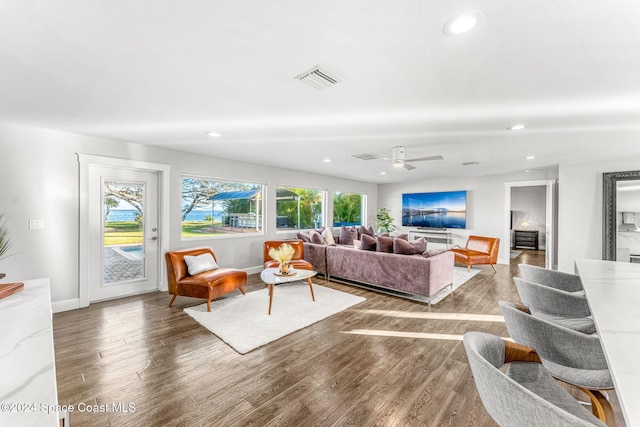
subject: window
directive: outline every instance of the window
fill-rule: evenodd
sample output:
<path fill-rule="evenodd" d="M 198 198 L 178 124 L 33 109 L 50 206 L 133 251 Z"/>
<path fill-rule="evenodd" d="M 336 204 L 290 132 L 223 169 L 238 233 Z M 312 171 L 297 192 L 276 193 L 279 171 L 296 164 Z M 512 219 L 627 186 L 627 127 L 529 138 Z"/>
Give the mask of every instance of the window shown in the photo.
<path fill-rule="evenodd" d="M 213 179 L 182 176 L 182 238 L 192 238 L 251 233 L 261 233 L 263 228 L 262 219 L 264 192 L 264 185 L 253 183 L 226 181 Z"/>
<path fill-rule="evenodd" d="M 303 229 L 318 228 L 322 226 L 324 209 L 325 192 L 321 190 L 284 186 L 278 186 L 276 190 L 276 227 L 278 230 L 293 229 Z"/>
<path fill-rule="evenodd" d="M 365 206 L 366 194 L 335 192 L 333 200 L 333 226 L 336 227 L 342 226 L 363 225 L 363 213 L 366 211 Z"/>

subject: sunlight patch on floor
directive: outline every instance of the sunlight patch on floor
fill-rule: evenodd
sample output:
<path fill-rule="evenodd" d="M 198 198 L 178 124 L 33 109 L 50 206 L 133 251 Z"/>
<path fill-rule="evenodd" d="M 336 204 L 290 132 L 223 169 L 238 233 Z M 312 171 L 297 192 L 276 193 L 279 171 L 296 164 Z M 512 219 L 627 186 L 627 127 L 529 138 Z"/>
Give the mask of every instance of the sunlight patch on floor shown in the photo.
<path fill-rule="evenodd" d="M 357 310 L 363 313 L 380 315 L 389 317 L 404 318 L 430 319 L 437 320 L 477 321 L 484 322 L 500 322 L 504 323 L 504 319 L 502 315 L 487 315 L 467 313 L 443 313 L 421 312 L 413 312 L 389 310 L 377 310 L 371 309 L 369 310 Z"/>
<path fill-rule="evenodd" d="M 432 333 L 407 332 L 399 331 L 380 330 L 360 329 L 355 329 L 348 331 L 342 331 L 339 333 L 348 334 L 391 337 L 410 338 L 414 338 L 438 340 L 445 340 L 462 341 L 463 335 L 442 334 Z M 513 341 L 509 338 L 502 338 L 511 341 Z"/>

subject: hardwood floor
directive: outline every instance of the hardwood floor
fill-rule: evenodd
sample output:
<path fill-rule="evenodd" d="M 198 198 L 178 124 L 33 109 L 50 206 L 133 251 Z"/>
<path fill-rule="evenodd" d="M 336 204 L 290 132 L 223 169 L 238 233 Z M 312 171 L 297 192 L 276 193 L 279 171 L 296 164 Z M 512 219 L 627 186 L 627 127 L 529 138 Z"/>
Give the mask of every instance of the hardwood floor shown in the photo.
<path fill-rule="evenodd" d="M 78 408 L 81 403 L 97 410 L 108 408 L 110 412 L 71 412 L 71 425 L 80 426 L 333 426 L 495 426 L 479 400 L 460 337 L 467 331 L 481 331 L 507 337 L 505 323 L 466 319 L 449 320 L 436 318 L 447 313 L 500 315 L 497 300 L 519 301 L 512 277 L 517 274 L 517 263 L 544 265 L 544 251 L 525 251 L 510 266 L 498 265 L 496 273 L 488 266 L 452 295 L 430 308 L 426 305 L 316 278 L 313 283 L 366 297 L 366 301 L 329 318 L 241 356 L 181 310 L 202 301 L 179 296 L 171 309 L 167 307 L 169 295 L 159 292 L 91 305 L 87 308 L 53 315 L 59 402 Z M 250 291 L 264 287 L 258 275 L 251 275 L 246 290 Z M 113 411 L 113 404 L 135 411 L 123 412 Z M 397 336 L 383 336 L 379 331 L 392 331 Z M 345 333 L 363 329 L 365 333 Z"/>

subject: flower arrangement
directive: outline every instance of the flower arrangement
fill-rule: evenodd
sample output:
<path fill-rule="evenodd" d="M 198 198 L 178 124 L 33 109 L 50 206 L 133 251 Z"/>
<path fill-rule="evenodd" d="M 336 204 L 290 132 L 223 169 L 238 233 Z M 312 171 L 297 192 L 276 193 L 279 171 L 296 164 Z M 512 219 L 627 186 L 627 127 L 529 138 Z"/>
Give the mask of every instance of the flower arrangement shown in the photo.
<path fill-rule="evenodd" d="M 281 273 L 286 274 L 288 271 L 288 263 L 292 258 L 295 252 L 294 248 L 290 244 L 284 243 L 277 248 L 271 248 L 269 251 L 269 256 L 280 263 L 279 269 Z"/>

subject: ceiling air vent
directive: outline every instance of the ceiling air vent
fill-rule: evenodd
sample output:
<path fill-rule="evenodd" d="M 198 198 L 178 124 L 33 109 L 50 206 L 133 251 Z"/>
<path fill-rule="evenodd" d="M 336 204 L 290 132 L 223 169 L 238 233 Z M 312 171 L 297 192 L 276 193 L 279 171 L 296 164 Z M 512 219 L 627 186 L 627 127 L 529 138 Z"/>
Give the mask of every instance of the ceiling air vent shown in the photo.
<path fill-rule="evenodd" d="M 374 155 L 367 153 L 361 153 L 363 154 L 352 155 L 352 157 L 357 158 L 363 160 L 370 160 L 377 159 L 378 157 Z"/>
<path fill-rule="evenodd" d="M 464 166 L 470 166 L 479 165 L 479 162 L 473 161 L 469 162 L 465 162 L 461 164 Z"/>
<path fill-rule="evenodd" d="M 295 77 L 297 79 L 319 90 L 323 90 L 341 82 L 343 80 L 338 77 L 319 68 L 319 65 L 310 70 L 303 73 Z"/>

